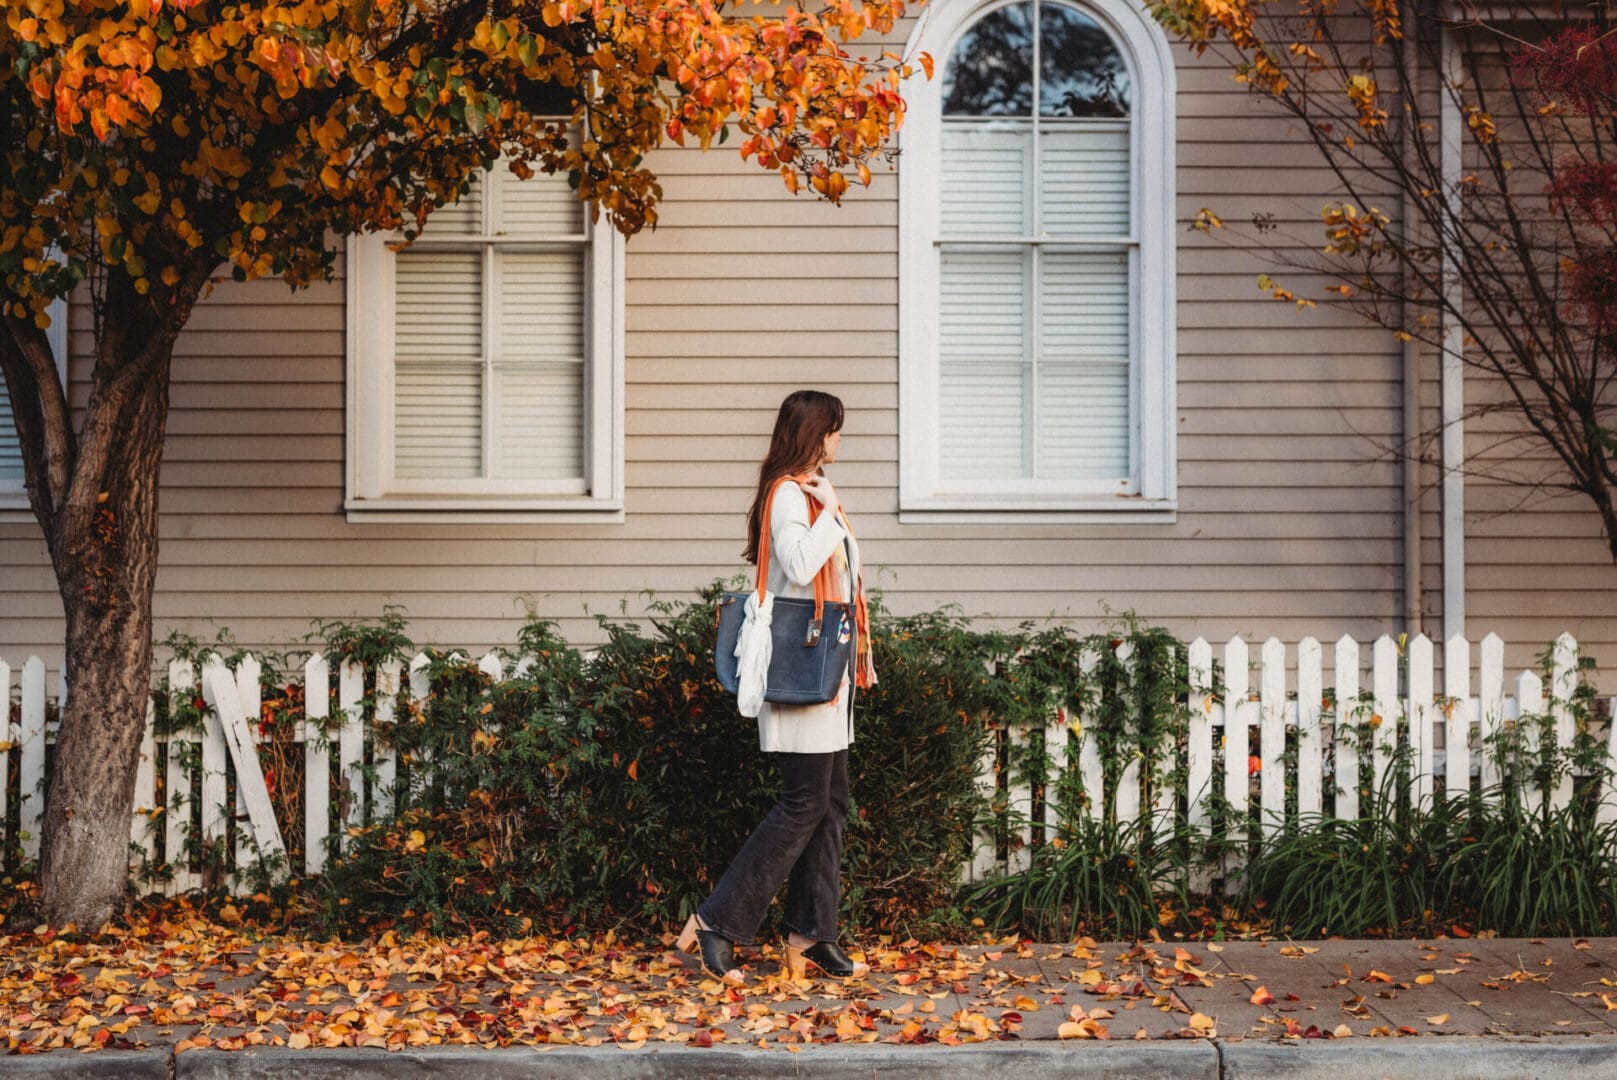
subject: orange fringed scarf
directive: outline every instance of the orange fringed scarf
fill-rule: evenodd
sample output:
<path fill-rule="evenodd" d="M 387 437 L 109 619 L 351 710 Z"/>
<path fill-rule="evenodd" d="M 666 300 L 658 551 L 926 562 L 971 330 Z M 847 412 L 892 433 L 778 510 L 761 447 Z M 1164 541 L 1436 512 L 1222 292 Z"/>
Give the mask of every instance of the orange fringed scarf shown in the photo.
<path fill-rule="evenodd" d="M 867 689 L 875 683 L 869 629 L 869 617 L 861 569 L 855 581 L 854 599 L 856 639 L 855 686 L 860 689 Z M 836 595 L 836 587 L 834 559 L 827 559 L 817 573 L 815 581 L 815 595 L 822 599 Z M 806 499 L 811 528 L 823 509 L 817 500 L 809 495 Z M 791 482 L 802 484 L 814 478 L 806 474 L 781 478 L 771 492 L 770 503 L 780 483 Z M 761 528 L 764 534 L 760 544 L 767 544 L 770 506 L 766 506 Z M 844 509 L 841 516 L 841 522 L 851 538 L 853 531 Z M 767 547 L 761 547 L 760 566 L 767 558 Z"/>

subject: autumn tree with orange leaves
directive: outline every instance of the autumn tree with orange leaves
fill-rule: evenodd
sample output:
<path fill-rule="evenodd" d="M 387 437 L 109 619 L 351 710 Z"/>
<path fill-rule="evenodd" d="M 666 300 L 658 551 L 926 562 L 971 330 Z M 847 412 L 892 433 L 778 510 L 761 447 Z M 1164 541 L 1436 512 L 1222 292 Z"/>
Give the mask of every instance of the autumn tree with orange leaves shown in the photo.
<path fill-rule="evenodd" d="M 151 600 L 157 557 L 158 478 L 174 342 L 212 280 L 278 277 L 296 288 L 330 275 L 334 237 L 393 229 L 411 235 L 497 159 L 520 175 L 566 173 L 586 202 L 627 234 L 655 223 L 660 189 L 643 156 L 664 141 L 709 143 L 734 128 L 743 156 L 834 202 L 887 150 L 903 116 L 899 87 L 910 66 L 890 53 L 859 58 L 841 47 L 868 31 L 887 32 L 904 13 L 906 0 L 832 0 L 818 11 L 765 7 L 739 11 L 723 0 L 285 0 L 7 0 L 0 49 L 0 358 L 22 448 L 30 505 L 43 530 L 64 604 L 70 689 L 57 740 L 42 840 L 42 905 L 48 921 L 95 929 L 118 907 L 126 888 L 130 807 L 152 663 Z M 92 379 L 76 425 L 47 338 L 49 303 L 74 291 L 88 297 L 95 328 Z"/>
<path fill-rule="evenodd" d="M 1515 486 L 1577 495 L 1598 513 L 1612 557 L 1617 562 L 1617 171 L 1617 27 L 1610 4 L 1515 0 L 1478 4 L 1455 0 L 1298 0 L 1266 5 L 1243 0 L 1152 0 L 1153 13 L 1165 28 L 1195 49 L 1224 57 L 1234 76 L 1316 147 L 1336 182 L 1336 194 L 1322 209 L 1318 230 L 1291 236 L 1267 213 L 1256 213 L 1245 236 L 1284 267 L 1324 275 L 1331 281 L 1313 298 L 1264 275 L 1258 282 L 1280 300 L 1345 305 L 1429 354 L 1448 352 L 1478 376 L 1466 390 L 1465 419 L 1478 419 L 1465 469 Z M 1411 432 L 1399 452 L 1431 460 L 1440 431 Z M 1207 231 L 1225 227 L 1215 207 L 1206 209 L 1193 225 Z"/>

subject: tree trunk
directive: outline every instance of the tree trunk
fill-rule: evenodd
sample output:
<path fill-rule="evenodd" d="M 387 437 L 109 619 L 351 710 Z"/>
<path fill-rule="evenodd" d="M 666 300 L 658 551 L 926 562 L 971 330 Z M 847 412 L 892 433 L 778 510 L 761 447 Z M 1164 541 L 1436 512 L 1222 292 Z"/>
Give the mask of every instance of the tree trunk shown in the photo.
<path fill-rule="evenodd" d="M 100 490 L 81 505 L 69 504 L 57 514 L 47 537 L 65 609 L 68 698 L 60 724 L 45 807 L 41 863 L 43 915 L 52 925 L 76 924 L 81 931 L 96 932 L 121 906 L 128 887 L 133 788 L 146 718 L 153 655 L 151 603 L 157 562 L 158 480 L 167 410 L 171 336 L 158 335 L 165 340 L 141 342 L 141 353 L 117 366 L 98 363 L 76 472 L 101 464 Z M 93 429 L 103 425 L 116 434 L 101 442 L 106 456 L 98 463 L 83 459 L 98 445 Z M 125 342 L 111 341 L 102 347 L 116 349 Z"/>

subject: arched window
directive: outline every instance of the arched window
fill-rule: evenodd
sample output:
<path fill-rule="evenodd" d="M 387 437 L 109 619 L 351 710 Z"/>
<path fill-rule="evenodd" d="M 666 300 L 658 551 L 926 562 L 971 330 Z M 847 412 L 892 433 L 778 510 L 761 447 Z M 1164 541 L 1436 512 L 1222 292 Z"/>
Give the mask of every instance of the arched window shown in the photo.
<path fill-rule="evenodd" d="M 1173 509 L 1173 313 L 1172 63 L 1162 35 L 1129 5 L 1037 0 L 970 6 L 942 1 L 911 47 L 934 54 L 940 67 L 935 83 L 912 84 L 901 159 L 901 498 L 904 511 L 1028 511 L 1074 513 Z"/>

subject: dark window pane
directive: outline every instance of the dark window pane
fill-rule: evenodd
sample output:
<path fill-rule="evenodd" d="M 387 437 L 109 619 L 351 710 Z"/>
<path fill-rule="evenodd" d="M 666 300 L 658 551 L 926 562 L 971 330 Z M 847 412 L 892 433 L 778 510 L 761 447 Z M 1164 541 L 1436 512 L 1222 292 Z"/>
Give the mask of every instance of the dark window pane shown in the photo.
<path fill-rule="evenodd" d="M 956 45 L 945 68 L 943 82 L 944 115 L 958 116 L 1032 116 L 1032 61 L 1032 3 L 1022 3 L 995 10 L 971 26 Z"/>
<path fill-rule="evenodd" d="M 1058 3 L 1041 3 L 1041 64 L 1040 115 L 1050 117 L 1126 117 L 1129 111 L 1129 79 L 1122 55 L 1108 33 L 1096 21 L 1074 9 Z"/>

